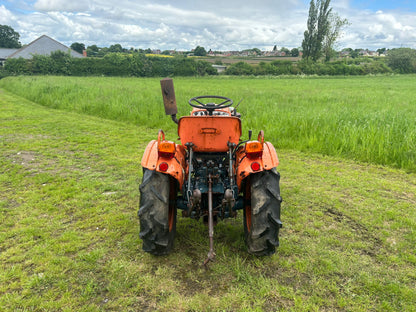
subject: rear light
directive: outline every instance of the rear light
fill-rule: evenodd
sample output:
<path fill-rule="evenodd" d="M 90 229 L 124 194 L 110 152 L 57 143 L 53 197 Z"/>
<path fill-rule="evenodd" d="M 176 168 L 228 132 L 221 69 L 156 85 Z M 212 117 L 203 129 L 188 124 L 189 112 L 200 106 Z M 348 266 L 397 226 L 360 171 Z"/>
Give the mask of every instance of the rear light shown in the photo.
<path fill-rule="evenodd" d="M 170 159 L 174 158 L 176 149 L 175 144 L 174 142 L 166 141 L 162 142 L 159 142 L 158 147 L 158 156 L 164 158 Z"/>
<path fill-rule="evenodd" d="M 263 151 L 263 144 L 257 141 L 249 141 L 251 142 L 247 142 L 245 146 L 245 151 L 248 159 L 254 159 L 262 157 Z"/>
<path fill-rule="evenodd" d="M 251 163 L 251 169 L 254 171 L 259 171 L 261 167 L 259 163 L 258 162 L 255 162 Z"/>
<path fill-rule="evenodd" d="M 167 163 L 166 162 L 162 162 L 161 164 L 160 162 L 159 169 L 160 171 L 165 172 L 167 171 L 169 167 Z"/>

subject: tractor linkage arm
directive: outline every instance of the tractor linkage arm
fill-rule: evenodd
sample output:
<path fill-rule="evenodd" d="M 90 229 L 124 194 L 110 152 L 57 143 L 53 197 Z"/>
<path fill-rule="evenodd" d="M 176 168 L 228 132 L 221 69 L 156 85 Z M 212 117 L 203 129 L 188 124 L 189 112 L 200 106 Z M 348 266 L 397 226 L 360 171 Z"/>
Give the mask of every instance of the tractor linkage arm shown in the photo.
<path fill-rule="evenodd" d="M 213 219 L 212 188 L 212 178 L 211 172 L 208 176 L 208 221 L 209 235 L 209 239 L 210 249 L 208 253 L 207 258 L 203 263 L 206 268 L 207 266 L 210 261 L 214 261 L 216 255 L 214 251 L 213 240 L 214 230 Z"/>

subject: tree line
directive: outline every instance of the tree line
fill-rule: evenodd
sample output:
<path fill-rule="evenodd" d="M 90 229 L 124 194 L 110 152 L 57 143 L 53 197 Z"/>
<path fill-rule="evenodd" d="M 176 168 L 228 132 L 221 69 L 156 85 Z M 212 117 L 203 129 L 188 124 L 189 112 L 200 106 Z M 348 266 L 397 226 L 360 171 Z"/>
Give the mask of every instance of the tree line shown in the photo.
<path fill-rule="evenodd" d="M 300 61 L 298 62 L 285 61 L 261 62 L 257 65 L 251 65 L 244 62 L 240 62 L 233 64 L 226 69 L 225 74 L 230 75 L 253 75 L 257 76 L 264 75 L 325 75 L 329 76 L 342 75 L 346 76 L 355 75 L 381 74 L 392 73 L 393 71 L 383 60 L 375 60 L 367 58 L 362 58 L 360 59 L 349 59 L 323 63 L 317 62 Z"/>
<path fill-rule="evenodd" d="M 39 55 L 35 55 L 30 59 L 16 58 L 18 59 L 8 59 L 0 73 L 0 77 L 10 75 L 57 75 L 80 76 L 125 76 L 148 77 L 179 76 L 195 76 L 214 75 L 218 72 L 206 61 L 183 57 L 149 57 L 142 53 L 123 54 L 121 53 L 110 53 L 101 58 L 73 58 L 69 53 L 65 53 L 61 51 L 55 51 L 49 56 Z"/>
<path fill-rule="evenodd" d="M 293 62 L 288 60 L 278 60 L 271 62 L 261 62 L 257 65 L 253 65 L 243 62 L 239 62 L 228 66 L 224 73 L 228 75 L 331 75 L 329 76 L 342 75 L 346 76 L 353 75 L 386 74 L 392 73 L 403 74 L 409 74 L 416 73 L 416 50 L 409 48 L 390 49 L 387 57 L 365 57 L 345 58 L 327 62 L 314 62 L 308 59 L 303 59 L 297 62 Z"/>
<path fill-rule="evenodd" d="M 57 75 L 80 76 L 126 76 L 141 77 L 194 76 L 217 75 L 216 69 L 207 61 L 186 57 L 161 57 L 147 56 L 142 53 L 125 54 L 119 53 L 110 53 L 101 58 L 72 58 L 69 53 L 57 51 L 48 56 L 36 55 L 31 59 L 8 59 L 0 72 L 0 78 L 9 75 Z M 287 60 L 278 60 L 270 62 L 261 62 L 255 65 L 242 62 L 228 65 L 224 73 L 226 75 L 360 75 L 398 73 L 403 74 L 416 73 L 416 51 L 409 48 L 390 49 L 388 57 L 370 58 L 372 57 L 350 58 L 328 62 L 313 62 L 306 60 L 295 62 Z"/>

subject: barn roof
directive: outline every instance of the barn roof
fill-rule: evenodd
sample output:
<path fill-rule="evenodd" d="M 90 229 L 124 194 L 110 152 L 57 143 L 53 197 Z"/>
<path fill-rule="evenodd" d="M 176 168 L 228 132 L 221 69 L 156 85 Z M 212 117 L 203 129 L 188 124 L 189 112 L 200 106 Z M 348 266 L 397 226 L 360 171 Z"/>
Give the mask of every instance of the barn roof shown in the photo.
<path fill-rule="evenodd" d="M 11 55 L 11 54 L 15 53 L 18 49 L 1 48 L 0 49 L 0 59 L 5 59 Z"/>
<path fill-rule="evenodd" d="M 83 55 L 77 52 L 57 41 L 43 34 L 42 36 L 10 55 L 9 58 L 17 58 L 21 57 L 27 59 L 33 58 L 33 55 L 49 55 L 53 52 L 58 51 L 58 50 L 66 53 L 70 52 L 71 56 L 79 58 L 83 57 Z"/>

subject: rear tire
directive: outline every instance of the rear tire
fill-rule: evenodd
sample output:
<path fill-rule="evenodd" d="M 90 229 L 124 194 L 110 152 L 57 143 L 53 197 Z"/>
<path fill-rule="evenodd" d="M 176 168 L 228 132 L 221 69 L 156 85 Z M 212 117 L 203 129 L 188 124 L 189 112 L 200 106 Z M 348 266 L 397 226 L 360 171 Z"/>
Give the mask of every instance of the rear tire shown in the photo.
<path fill-rule="evenodd" d="M 283 226 L 280 217 L 280 210 L 282 199 L 280 195 L 280 189 L 279 184 L 280 176 L 275 167 L 271 170 L 264 171 L 250 175 L 245 183 L 244 194 L 245 203 L 244 214 L 244 218 L 245 240 L 249 253 L 259 256 L 272 255 L 279 244 L 279 229 Z"/>
<path fill-rule="evenodd" d="M 144 168 L 143 179 L 140 189 L 140 207 L 138 213 L 140 220 L 140 231 L 139 235 L 143 242 L 143 250 L 154 255 L 164 255 L 169 253 L 173 247 L 176 230 L 176 219 L 177 209 L 176 204 L 177 188 L 177 184 L 176 180 L 168 175 L 152 170 Z"/>

